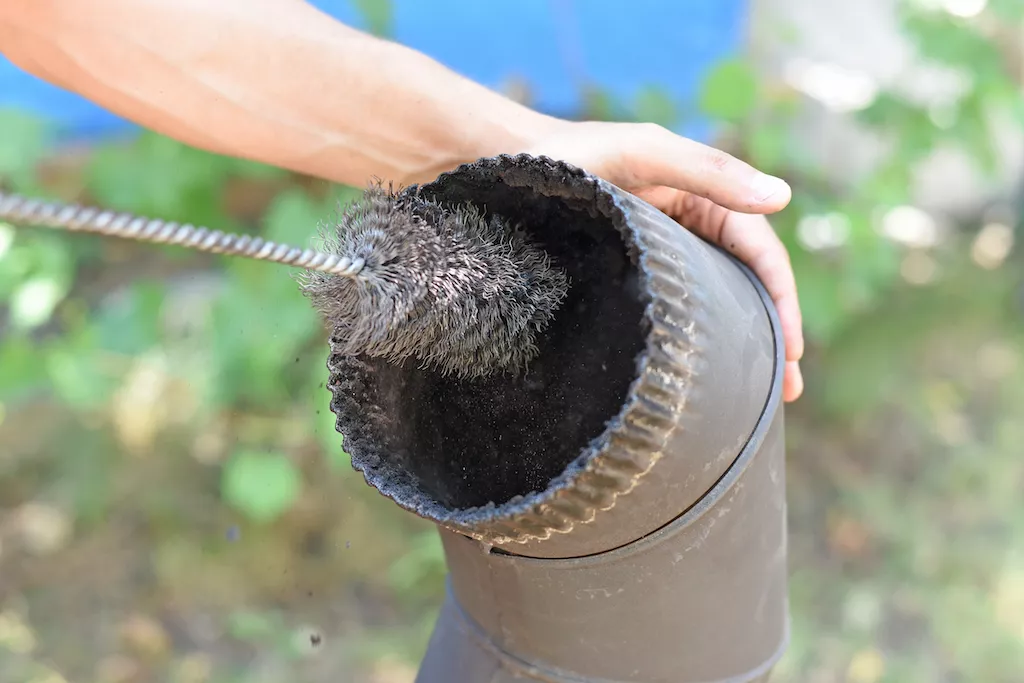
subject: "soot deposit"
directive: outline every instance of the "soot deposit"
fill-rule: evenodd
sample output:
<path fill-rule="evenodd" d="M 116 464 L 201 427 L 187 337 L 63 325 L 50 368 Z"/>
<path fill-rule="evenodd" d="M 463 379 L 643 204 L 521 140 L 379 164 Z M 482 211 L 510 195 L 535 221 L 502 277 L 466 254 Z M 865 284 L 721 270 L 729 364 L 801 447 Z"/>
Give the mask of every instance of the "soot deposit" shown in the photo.
<path fill-rule="evenodd" d="M 421 188 L 409 188 L 434 201 L 470 203 L 486 213 L 508 216 L 526 228 L 532 238 L 570 278 L 569 292 L 549 328 L 538 338 L 539 353 L 526 372 L 513 376 L 501 373 L 480 379 L 461 379 L 418 368 L 414 361 L 395 366 L 383 360 L 334 354 L 330 358 L 332 405 L 348 452 L 373 485 L 397 501 L 431 518 L 492 503 L 498 506 L 517 496 L 542 491 L 598 438 L 623 405 L 645 343 L 644 302 L 638 271 L 631 263 L 629 239 L 612 220 L 615 212 L 610 199 L 581 177 L 543 178 L 535 168 L 511 168 L 499 182 L 492 173 L 470 167 Z"/>

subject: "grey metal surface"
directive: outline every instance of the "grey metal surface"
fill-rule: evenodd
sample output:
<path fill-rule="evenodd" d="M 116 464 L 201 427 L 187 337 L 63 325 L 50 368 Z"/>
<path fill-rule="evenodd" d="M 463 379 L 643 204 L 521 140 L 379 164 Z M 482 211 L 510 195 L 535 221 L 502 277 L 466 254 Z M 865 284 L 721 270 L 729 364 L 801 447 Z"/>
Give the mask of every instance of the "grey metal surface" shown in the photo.
<path fill-rule="evenodd" d="M 451 530 L 497 545 L 528 544 L 520 553 L 541 556 L 571 556 L 610 549 L 657 529 L 694 503 L 726 469 L 750 433 L 765 402 L 773 369 L 771 325 L 753 287 L 726 256 L 632 195 L 574 167 L 547 159 L 520 155 L 483 159 L 441 176 L 428 186 L 409 188 L 439 201 L 475 204 L 491 212 L 524 220 L 537 240 L 549 235 L 549 250 L 575 236 L 566 225 L 615 237 L 637 279 L 635 300 L 642 303 L 642 317 L 617 334 L 643 335 L 629 386 L 623 386 L 616 407 L 599 417 L 602 426 L 578 443 L 578 457 L 533 490 L 518 490 L 509 499 L 464 506 L 448 489 L 458 472 L 438 472 L 438 466 L 463 454 L 424 452 L 421 438 L 398 433 L 424 406 L 407 405 L 409 393 L 422 392 L 426 382 L 435 393 L 466 394 L 474 388 L 452 384 L 443 387 L 408 368 L 397 369 L 367 360 L 333 354 L 330 362 L 333 405 L 353 463 L 371 484 L 400 505 Z M 577 336 L 578 358 L 543 351 L 534 365 L 579 364 L 579 374 L 558 379 L 563 383 L 584 383 L 608 364 L 621 363 L 625 350 L 595 348 L 612 340 L 596 341 Z M 618 310 L 580 314 L 568 327 L 550 334 L 581 335 L 580 328 L 599 330 Z M 653 489 L 624 519 L 613 518 L 616 501 L 646 479 Z M 520 392 L 527 402 L 545 398 L 500 382 L 475 396 L 478 403 L 495 394 Z M 497 461 L 474 475 L 479 484 L 489 477 L 514 477 L 507 462 Z M 587 273 L 577 272 L 573 289 L 604 286 L 604 282 L 579 282 Z M 654 467 L 669 448 L 677 456 Z M 590 397 L 579 392 L 572 400 L 581 406 Z M 586 391 L 595 396 L 605 388 L 593 386 Z M 558 445 L 548 440 L 543 446 L 551 451 Z M 479 462 L 467 454 L 468 467 Z"/>
<path fill-rule="evenodd" d="M 528 680 L 562 683 L 765 683 L 789 642 L 784 416 L 781 400 L 782 337 L 767 293 L 755 282 L 770 316 L 776 343 L 776 368 L 761 418 L 726 473 L 696 505 L 655 533 L 616 550 L 582 558 L 538 559 L 505 554 L 470 538 L 442 529 L 441 533 L 451 573 L 448 593 L 416 683 L 506 683 Z M 644 490 L 640 489 L 618 503 L 624 511 Z"/>
<path fill-rule="evenodd" d="M 530 559 L 484 552 L 477 541 L 446 531 L 441 532 L 451 572 L 450 591 L 416 683 L 494 682 L 511 680 L 672 683 L 748 682 L 763 679 L 784 651 L 788 641 L 784 460 L 782 415 L 780 410 L 750 445 L 749 450 L 704 502 L 656 534 L 624 548 L 587 558 L 562 560 Z"/>
<path fill-rule="evenodd" d="M 502 544 L 510 553 L 538 557 L 574 557 L 612 550 L 658 529 L 698 502 L 731 466 L 763 416 L 772 385 L 776 361 L 772 327 L 767 310 L 744 272 L 727 256 L 694 237 L 651 206 L 614 188 L 620 209 L 648 251 L 648 259 L 667 259 L 686 294 L 664 284 L 668 273 L 648 284 L 664 303 L 664 320 L 674 322 L 650 333 L 648 354 L 662 362 L 642 369 L 633 392 L 635 397 L 672 372 L 681 384 L 672 398 L 629 402 L 625 418 L 646 426 L 663 413 L 673 416 L 656 446 L 658 457 L 639 482 L 643 495 L 627 495 L 611 508 L 597 512 L 593 520 L 556 539 L 530 539 L 524 543 Z"/>
<path fill-rule="evenodd" d="M 469 164 L 413 191 L 453 203 L 468 202 L 505 216 L 520 217 L 570 270 L 571 296 L 535 366 L 535 387 L 530 377 L 489 383 L 440 383 L 413 367 L 395 368 L 361 358 L 330 357 L 332 404 L 354 465 L 374 487 L 406 509 L 438 523 L 450 569 L 450 589 L 416 683 L 496 683 L 518 680 L 636 683 L 746 683 L 765 679 L 788 641 L 784 421 L 781 397 L 784 350 L 780 327 L 768 295 L 750 271 L 633 196 L 572 167 L 543 158 L 502 156 Z M 562 398 L 541 412 L 529 401 L 548 402 L 555 393 Z M 601 251 L 605 260 L 572 262 L 578 251 L 582 258 Z M 429 431 L 411 427 L 441 421 Z"/>

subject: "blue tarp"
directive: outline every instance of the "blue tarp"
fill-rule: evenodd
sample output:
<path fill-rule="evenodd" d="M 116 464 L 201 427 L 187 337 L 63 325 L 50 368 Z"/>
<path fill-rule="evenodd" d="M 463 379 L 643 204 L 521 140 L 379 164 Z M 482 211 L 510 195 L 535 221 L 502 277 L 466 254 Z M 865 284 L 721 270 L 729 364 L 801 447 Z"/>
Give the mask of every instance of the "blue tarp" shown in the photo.
<path fill-rule="evenodd" d="M 655 84 L 680 105 L 691 101 L 702 76 L 716 62 L 733 54 L 742 40 L 747 9 L 745 0 L 472 0 L 392 0 L 393 39 L 421 51 L 474 80 L 497 89 L 514 79 L 528 82 L 535 106 L 554 114 L 571 115 L 581 106 L 581 86 L 587 82 L 622 100 L 631 102 L 641 88 Z M 53 120 L 60 129 L 76 138 L 96 138 L 132 130 L 129 124 L 84 99 L 29 76 L 0 57 L 0 106 L 26 109 Z M 315 0 L 311 3 L 342 21 L 361 28 L 366 26 L 355 0 Z M 699 140 L 707 137 L 703 122 L 690 119 L 676 129 Z"/>

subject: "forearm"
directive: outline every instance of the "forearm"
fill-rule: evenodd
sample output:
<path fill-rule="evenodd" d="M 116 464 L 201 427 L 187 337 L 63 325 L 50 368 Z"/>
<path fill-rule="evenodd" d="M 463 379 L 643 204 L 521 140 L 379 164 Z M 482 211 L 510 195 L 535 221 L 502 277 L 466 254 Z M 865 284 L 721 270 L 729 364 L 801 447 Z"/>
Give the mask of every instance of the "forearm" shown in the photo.
<path fill-rule="evenodd" d="M 344 183 L 361 185 L 374 176 L 403 183 L 423 181 L 450 167 L 479 157 L 523 149 L 558 124 L 456 74 L 415 51 L 362 34 L 331 19 L 299 0 L 5 0 L 0 11 L 0 50 L 17 65 L 39 77 L 80 94 L 127 119 L 191 145 L 227 155 L 247 158 Z"/>

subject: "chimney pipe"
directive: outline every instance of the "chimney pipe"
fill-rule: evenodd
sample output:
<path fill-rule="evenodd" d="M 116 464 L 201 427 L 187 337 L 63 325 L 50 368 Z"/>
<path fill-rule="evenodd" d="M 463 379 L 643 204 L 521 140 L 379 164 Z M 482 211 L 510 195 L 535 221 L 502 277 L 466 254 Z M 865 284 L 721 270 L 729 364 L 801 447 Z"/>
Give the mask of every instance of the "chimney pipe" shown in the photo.
<path fill-rule="evenodd" d="M 554 683 L 742 683 L 766 680 L 788 643 L 787 553 L 782 382 L 784 347 L 776 312 L 764 288 L 748 268 L 627 192 L 570 165 L 540 157 L 503 155 L 467 164 L 427 184 L 406 189 L 446 202 L 465 203 L 518 221 L 571 277 L 569 295 L 541 343 L 540 353 L 524 376 L 461 381 L 415 367 L 330 353 L 331 406 L 354 466 L 369 484 L 407 510 L 438 524 L 450 572 L 446 597 L 416 683 L 507 683 L 532 680 Z"/>

